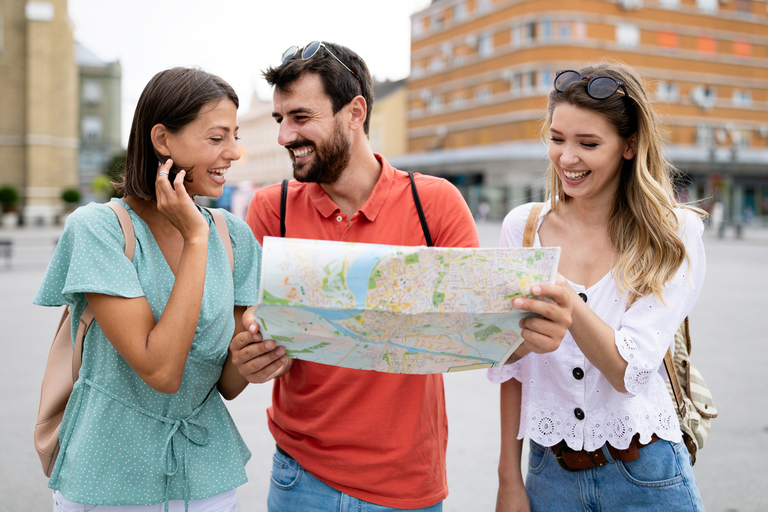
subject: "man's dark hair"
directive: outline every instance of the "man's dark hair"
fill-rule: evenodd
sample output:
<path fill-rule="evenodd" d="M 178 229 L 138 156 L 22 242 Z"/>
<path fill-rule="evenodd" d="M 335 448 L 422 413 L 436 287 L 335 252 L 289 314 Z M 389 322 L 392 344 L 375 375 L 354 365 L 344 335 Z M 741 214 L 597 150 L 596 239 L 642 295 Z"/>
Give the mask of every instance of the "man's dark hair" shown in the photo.
<path fill-rule="evenodd" d="M 367 113 L 363 128 L 367 136 L 369 132 L 370 120 L 374 99 L 372 78 L 365 62 L 359 55 L 344 46 L 323 41 L 327 48 L 320 47 L 310 59 L 301 59 L 301 47 L 293 58 L 275 67 L 270 67 L 263 72 L 263 76 L 270 85 L 282 92 L 290 92 L 290 88 L 293 83 L 307 73 L 315 73 L 319 75 L 326 94 L 332 100 L 333 114 L 337 113 L 357 95 L 362 95 L 367 105 Z M 333 57 L 328 53 L 328 49 L 341 61 L 359 77 L 360 81 Z"/>
<path fill-rule="evenodd" d="M 148 200 L 156 200 L 155 182 L 159 158 L 155 151 L 151 138 L 151 129 L 158 124 L 162 124 L 170 133 L 175 133 L 196 119 L 202 107 L 212 100 L 229 99 L 239 108 L 239 99 L 233 88 L 221 78 L 197 68 L 174 67 L 156 74 L 145 87 L 139 99 L 134 116 L 128 142 L 124 174 L 119 181 L 113 184 L 116 190 L 123 195 Z"/>

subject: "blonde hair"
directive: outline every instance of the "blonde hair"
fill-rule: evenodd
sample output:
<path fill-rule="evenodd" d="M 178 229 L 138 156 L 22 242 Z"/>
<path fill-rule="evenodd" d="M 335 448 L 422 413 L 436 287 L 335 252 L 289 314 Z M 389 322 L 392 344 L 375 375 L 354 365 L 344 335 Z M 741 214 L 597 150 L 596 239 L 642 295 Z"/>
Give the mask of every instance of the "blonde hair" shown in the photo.
<path fill-rule="evenodd" d="M 557 105 L 565 103 L 599 113 L 614 127 L 624 140 L 637 133 L 637 151 L 633 160 L 625 160 L 621 170 L 620 183 L 608 224 L 609 237 L 618 254 L 614 276 L 622 292 L 626 295 L 628 306 L 640 299 L 651 294 L 663 301 L 663 287 L 675 274 L 687 256 L 685 246 L 678 233 L 679 221 L 673 210 L 680 207 L 689 209 L 702 216 L 706 215 L 701 209 L 678 203 L 675 197 L 671 175 L 677 171 L 663 156 L 663 137 L 655 113 L 635 71 L 620 63 L 599 63 L 580 69 L 579 74 L 594 76 L 609 76 L 624 83 L 624 87 L 608 98 L 598 101 L 587 94 L 587 81 L 579 81 L 568 84 L 563 93 L 553 89 L 549 96 L 547 114 L 541 134 L 547 142 L 553 113 Z M 547 195 L 554 211 L 567 199 L 559 176 L 550 161 L 547 180 Z"/>

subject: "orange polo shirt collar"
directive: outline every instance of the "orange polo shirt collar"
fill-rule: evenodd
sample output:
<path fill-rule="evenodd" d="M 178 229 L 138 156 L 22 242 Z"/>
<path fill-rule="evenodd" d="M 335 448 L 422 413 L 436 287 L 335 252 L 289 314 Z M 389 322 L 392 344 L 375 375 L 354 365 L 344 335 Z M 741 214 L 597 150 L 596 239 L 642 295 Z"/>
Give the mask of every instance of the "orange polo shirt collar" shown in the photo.
<path fill-rule="evenodd" d="M 368 199 L 359 211 L 370 221 L 373 222 L 380 212 L 390 191 L 393 182 L 394 170 L 392 167 L 380 154 L 374 153 L 374 156 L 382 167 L 380 176 Z M 322 188 L 318 183 L 312 183 L 308 190 L 312 201 L 315 207 L 323 217 L 328 218 L 340 211 L 340 209 Z"/>

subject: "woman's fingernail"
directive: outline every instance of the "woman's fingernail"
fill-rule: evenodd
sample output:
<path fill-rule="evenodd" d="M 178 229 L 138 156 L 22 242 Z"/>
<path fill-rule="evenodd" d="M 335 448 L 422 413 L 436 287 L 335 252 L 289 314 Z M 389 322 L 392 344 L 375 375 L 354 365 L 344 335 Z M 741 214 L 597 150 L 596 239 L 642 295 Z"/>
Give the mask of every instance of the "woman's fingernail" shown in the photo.
<path fill-rule="evenodd" d="M 521 298 L 517 298 L 513 300 L 513 305 L 514 307 L 519 309 L 520 308 L 523 306 L 523 301 Z"/>
<path fill-rule="evenodd" d="M 532 292 L 536 295 L 540 295 L 542 291 L 540 287 L 541 286 L 533 286 L 532 288 Z"/>
<path fill-rule="evenodd" d="M 255 324 L 251 324 L 248 328 L 248 329 L 251 333 L 255 333 L 257 328 Z"/>

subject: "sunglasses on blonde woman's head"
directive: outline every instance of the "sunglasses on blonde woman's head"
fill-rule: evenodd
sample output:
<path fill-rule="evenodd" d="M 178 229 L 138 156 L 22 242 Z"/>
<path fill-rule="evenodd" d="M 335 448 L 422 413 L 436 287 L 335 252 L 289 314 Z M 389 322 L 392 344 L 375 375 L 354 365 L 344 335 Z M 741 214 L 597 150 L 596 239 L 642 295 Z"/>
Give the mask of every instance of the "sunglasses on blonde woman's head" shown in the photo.
<path fill-rule="evenodd" d="M 314 41 L 303 47 L 295 46 L 292 46 L 283 53 L 281 58 L 281 62 L 284 63 L 292 59 L 298 54 L 300 55 L 301 59 L 306 60 L 313 57 L 322 46 L 328 53 L 346 69 L 356 78 L 362 90 L 362 82 L 358 75 L 346 65 L 323 43 L 319 41 Z"/>
<path fill-rule="evenodd" d="M 594 99 L 600 100 L 607 99 L 617 92 L 619 88 L 622 88 L 625 96 L 629 97 L 623 82 L 608 76 L 601 76 L 593 77 L 589 75 L 581 75 L 579 72 L 572 70 L 557 71 L 554 81 L 554 88 L 559 92 L 564 92 L 567 86 L 572 83 L 587 80 L 587 85 L 586 90 L 588 95 Z"/>

